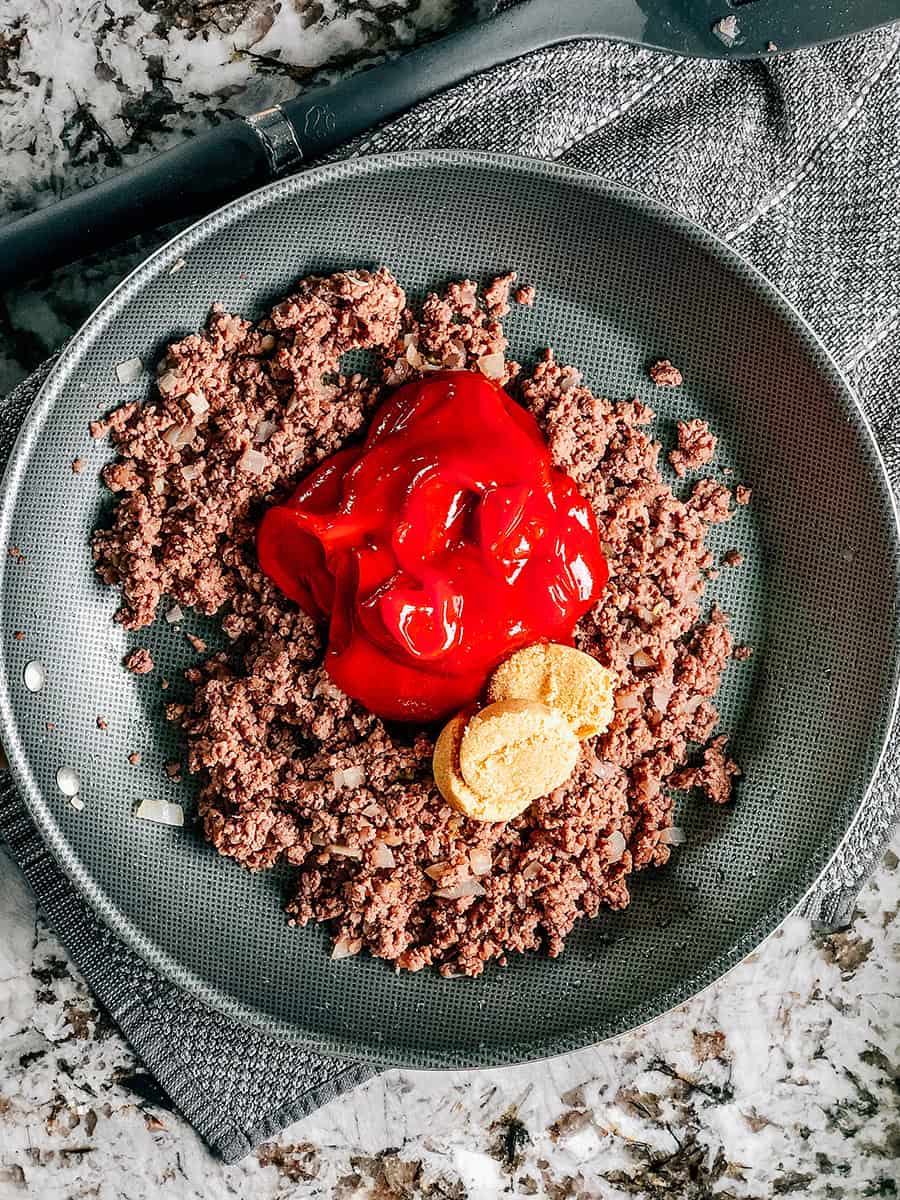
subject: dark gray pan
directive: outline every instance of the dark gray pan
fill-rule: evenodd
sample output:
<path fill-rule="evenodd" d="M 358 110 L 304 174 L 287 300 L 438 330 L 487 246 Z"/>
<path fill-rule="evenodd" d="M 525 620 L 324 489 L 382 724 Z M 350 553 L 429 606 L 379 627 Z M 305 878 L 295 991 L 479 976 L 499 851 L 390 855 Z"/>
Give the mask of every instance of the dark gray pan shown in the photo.
<path fill-rule="evenodd" d="M 883 747 L 897 691 L 898 536 L 882 462 L 849 387 L 804 321 L 759 274 L 709 233 L 632 192 L 559 166 L 499 156 L 419 152 L 334 164 L 276 183 L 213 214 L 154 255 L 114 292 L 73 339 L 39 397 L 17 444 L 3 487 L 2 542 L 23 549 L 24 564 L 3 557 L 0 701 L 11 764 L 35 820 L 67 873 L 110 925 L 150 963 L 215 1006 L 279 1035 L 361 1058 L 429 1066 L 487 1065 L 532 1059 L 590 1043 L 651 1018 L 694 993 L 753 949 L 806 893 L 839 844 L 864 797 Z M 720 809 L 684 797 L 677 816 L 689 839 L 665 869 L 635 876 L 630 908 L 577 925 L 560 960 L 530 954 L 472 980 L 401 974 L 369 956 L 332 962 L 325 929 L 289 930 L 280 911 L 289 873 L 250 874 L 215 854 L 195 833 L 136 820 L 132 810 L 142 797 L 176 797 L 192 808 L 193 787 L 168 783 L 161 767 L 178 749 L 161 707 L 181 688 L 178 671 L 196 657 L 182 634 L 163 622 L 132 638 L 111 622 L 117 599 L 92 573 L 87 538 L 110 504 L 96 475 L 109 450 L 87 438 L 88 420 L 124 401 L 151 395 L 151 377 L 120 385 L 115 365 L 136 355 L 152 366 L 166 341 L 201 325 L 213 299 L 245 314 L 259 313 L 301 274 L 354 265 L 388 263 L 413 295 L 445 279 L 515 269 L 540 292 L 537 304 L 508 320 L 513 350 L 524 361 L 550 343 L 608 396 L 641 395 L 657 408 L 664 442 L 676 418 L 703 415 L 721 438 L 717 467 L 754 486 L 754 504 L 715 532 L 715 548 L 740 547 L 748 565 L 724 572 L 710 592 L 732 615 L 737 638 L 756 647 L 751 662 L 730 666 L 720 704 L 745 773 L 736 805 Z M 646 362 L 670 356 L 686 373 L 683 389 L 656 392 L 646 379 Z M 120 658 L 135 644 L 150 645 L 158 668 L 140 679 L 123 672 Z M 76 812 L 55 786 L 62 764 L 80 772 L 85 809 Z M 23 687 L 23 667 L 36 658 L 47 667 L 47 685 L 35 694 Z M 186 627 L 215 641 L 215 625 L 189 617 Z M 82 476 L 69 470 L 76 455 L 88 464 Z M 96 730 L 98 713 L 109 719 L 108 734 Z M 164 698 L 160 676 L 176 681 Z"/>

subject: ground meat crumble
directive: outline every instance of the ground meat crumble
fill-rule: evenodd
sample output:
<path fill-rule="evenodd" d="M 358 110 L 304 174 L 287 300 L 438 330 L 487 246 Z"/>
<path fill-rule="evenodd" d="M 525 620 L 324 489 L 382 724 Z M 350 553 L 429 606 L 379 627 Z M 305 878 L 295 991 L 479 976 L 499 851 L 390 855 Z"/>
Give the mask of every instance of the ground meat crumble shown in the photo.
<path fill-rule="evenodd" d="M 695 470 L 711 462 L 714 455 L 717 439 L 712 435 L 706 422 L 698 418 L 686 422 L 678 420 L 677 427 L 678 448 L 669 453 L 668 458 L 676 474 L 681 478 L 689 471 Z"/>
<path fill-rule="evenodd" d="M 139 647 L 128 653 L 122 663 L 128 671 L 136 675 L 141 675 L 150 673 L 154 667 L 154 663 L 150 652 L 147 648 Z"/>
<path fill-rule="evenodd" d="M 714 560 L 704 544 L 707 526 L 731 516 L 730 493 L 712 480 L 700 480 L 686 501 L 676 498 L 658 471 L 659 446 L 647 428 L 654 414 L 638 400 L 613 403 L 590 392 L 577 370 L 545 354 L 527 379 L 509 359 L 499 318 L 507 309 L 513 274 L 494 281 L 481 295 L 472 281 L 454 283 L 412 313 L 396 280 L 383 268 L 307 279 L 256 326 L 215 307 L 205 330 L 171 345 L 158 371 L 159 398 L 141 407 L 129 404 L 91 427 L 95 436 L 110 433 L 120 455 L 103 473 L 117 500 L 112 525 L 93 538 L 97 570 L 123 594 L 117 619 L 129 630 L 150 624 L 163 597 L 209 614 L 218 612 L 234 648 L 186 671 L 194 696 L 166 708 L 187 736 L 188 769 L 202 778 L 199 807 L 205 834 L 220 852 L 255 870 L 285 859 L 299 869 L 291 922 L 330 921 L 339 958 L 367 949 L 407 970 L 436 964 L 444 974 L 480 974 L 486 962 L 540 947 L 557 956 L 576 919 L 627 905 L 630 872 L 668 859 L 674 787 L 699 787 L 718 803 L 726 799 L 735 770 L 720 735 L 706 748 L 702 767 L 686 767 L 690 748 L 708 741 L 719 718 L 712 701 L 733 646 L 723 613 L 700 618 L 700 599 Z M 579 624 L 576 643 L 618 674 L 615 716 L 606 734 L 587 742 L 571 780 L 507 825 L 471 822 L 445 805 L 430 775 L 434 730 L 389 726 L 338 691 L 322 667 L 322 631 L 259 572 L 254 553 L 255 524 L 262 507 L 287 495 L 302 475 L 361 431 L 385 390 L 435 365 L 480 370 L 512 387 L 539 422 L 557 465 L 571 475 L 595 509 L 611 574 L 603 598 Z M 341 356 L 357 348 L 377 352 L 381 381 L 341 373 Z M 453 896 L 454 887 L 476 876 L 485 894 Z M 153 668 L 146 650 L 127 656 L 130 670 Z"/>
<path fill-rule="evenodd" d="M 656 361 L 649 369 L 649 374 L 651 379 L 657 387 L 677 387 L 683 383 L 682 372 L 667 359 Z"/>

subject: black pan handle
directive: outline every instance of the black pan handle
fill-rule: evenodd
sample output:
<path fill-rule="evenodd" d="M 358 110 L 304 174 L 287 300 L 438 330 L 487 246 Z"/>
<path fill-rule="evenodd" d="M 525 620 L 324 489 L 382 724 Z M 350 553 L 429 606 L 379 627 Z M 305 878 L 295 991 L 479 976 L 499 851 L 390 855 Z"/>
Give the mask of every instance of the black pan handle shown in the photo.
<path fill-rule="evenodd" d="M 112 178 L 0 228 L 0 290 L 170 221 L 198 216 L 286 171 L 325 153 L 376 124 L 473 75 L 547 45 L 585 35 L 596 20 L 598 0 L 530 0 L 483 22 L 442 38 L 404 56 L 244 120 L 232 120 Z M 633 17 L 622 16 L 621 37 L 634 36 Z M 632 6 L 611 3 L 608 19 L 616 9 L 631 10 Z"/>

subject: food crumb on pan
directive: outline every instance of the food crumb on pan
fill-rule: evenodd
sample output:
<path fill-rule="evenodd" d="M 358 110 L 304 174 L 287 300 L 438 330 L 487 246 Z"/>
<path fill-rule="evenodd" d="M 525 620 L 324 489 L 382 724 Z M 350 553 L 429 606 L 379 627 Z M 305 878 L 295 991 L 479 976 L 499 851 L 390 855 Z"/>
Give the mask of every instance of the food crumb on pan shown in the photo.
<path fill-rule="evenodd" d="M 722 555 L 721 561 L 722 565 L 732 568 L 739 567 L 744 561 L 744 556 L 737 548 L 731 548 Z"/>
<path fill-rule="evenodd" d="M 726 754 L 727 736 L 721 735 L 712 740 L 703 751 L 701 766 L 689 767 L 675 773 L 672 778 L 672 786 L 684 789 L 699 789 L 712 803 L 721 804 L 727 802 L 731 797 L 733 778 L 741 775 L 740 767 Z"/>
<path fill-rule="evenodd" d="M 652 364 L 649 369 L 649 376 L 657 387 L 677 387 L 683 383 L 682 372 L 667 359 L 661 359 Z"/>
<path fill-rule="evenodd" d="M 206 328 L 170 346 L 159 368 L 159 396 L 145 408 L 130 405 L 103 419 L 121 457 L 104 478 L 118 490 L 113 526 L 94 534 L 94 557 L 102 579 L 122 589 L 121 625 L 133 630 L 148 626 L 164 598 L 209 616 L 218 612 L 233 649 L 188 669 L 191 699 L 165 706 L 187 739 L 187 770 L 200 777 L 199 813 L 205 835 L 220 852 L 255 870 L 286 861 L 297 868 L 296 891 L 287 908 L 291 923 L 329 922 L 336 959 L 367 950 L 405 970 L 434 966 L 446 975 L 475 975 L 513 951 L 542 949 L 556 957 L 578 918 L 627 906 L 632 873 L 667 861 L 672 851 L 673 776 L 685 768 L 692 745 L 708 743 L 719 720 L 713 699 L 734 647 L 723 612 L 703 613 L 703 590 L 714 561 L 705 541 L 709 525 L 731 517 L 731 493 L 713 480 L 700 480 L 687 500 L 677 498 L 661 475 L 651 409 L 637 400 L 613 402 L 589 390 L 577 369 L 546 353 L 520 387 L 522 402 L 539 423 L 555 465 L 572 477 L 598 517 L 611 578 L 601 600 L 576 629 L 576 645 L 616 675 L 613 719 L 607 731 L 583 743 L 571 778 L 506 824 L 472 821 L 444 804 L 432 777 L 433 729 L 409 727 L 400 734 L 337 689 L 324 667 L 322 630 L 259 571 L 254 551 L 259 506 L 287 496 L 311 468 L 361 434 L 386 391 L 437 366 L 484 371 L 502 383 L 519 375 L 498 319 L 514 279 L 506 275 L 482 293 L 467 279 L 430 294 L 414 312 L 395 278 L 384 268 L 303 280 L 256 325 L 215 307 Z M 696 785 L 721 803 L 735 771 L 722 736 L 708 746 Z M 381 361 L 381 382 L 340 373 L 340 358 L 354 349 L 374 350 Z M 256 474 L 237 465 L 262 426 L 265 463 Z"/>
<path fill-rule="evenodd" d="M 45 721 L 45 728 L 47 732 L 53 732 L 55 729 L 55 724 L 52 720 Z"/>
<path fill-rule="evenodd" d="M 21 630 L 16 630 L 14 633 L 14 637 L 16 641 L 21 641 L 25 640 L 26 636 L 25 631 Z"/>
<path fill-rule="evenodd" d="M 682 477 L 689 471 L 696 470 L 712 461 L 717 443 L 716 437 L 712 434 L 706 421 L 699 419 L 677 422 L 677 448 L 669 453 L 668 458 L 677 476 Z"/>
<path fill-rule="evenodd" d="M 134 766 L 140 765 L 142 758 L 141 754 L 139 752 L 133 751 L 127 755 L 127 761 Z"/>
<path fill-rule="evenodd" d="M 202 654 L 207 650 L 207 644 L 203 639 L 196 635 L 189 633 L 185 635 L 188 641 L 196 652 Z"/>
<path fill-rule="evenodd" d="M 109 724 L 106 718 L 101 715 L 96 715 L 96 726 L 98 730 L 105 732 L 109 729 Z"/>
<path fill-rule="evenodd" d="M 149 673 L 154 669 L 154 663 L 150 651 L 144 647 L 137 647 L 126 655 L 123 661 L 124 667 L 133 674 L 137 675 L 141 675 Z"/>
<path fill-rule="evenodd" d="M 738 645 L 734 648 L 732 656 L 736 661 L 745 661 L 751 658 L 753 654 L 753 647 L 745 644 L 743 645 Z"/>
<path fill-rule="evenodd" d="M 740 38 L 741 32 L 736 15 L 730 14 L 716 21 L 712 27 L 712 31 L 726 47 L 731 48 Z"/>
<path fill-rule="evenodd" d="M 752 499 L 752 489 L 744 485 L 740 484 L 735 487 L 735 501 L 737 505 L 744 506 L 749 505 Z"/>
<path fill-rule="evenodd" d="M 482 294 L 485 307 L 491 317 L 498 318 L 506 315 L 510 312 L 509 297 L 510 291 L 517 277 L 515 272 L 510 272 L 492 280 L 484 289 Z"/>
<path fill-rule="evenodd" d="M 24 553 L 18 545 L 13 545 L 8 548 L 8 556 L 15 561 L 19 563 L 23 563 L 26 561 Z"/>
<path fill-rule="evenodd" d="M 81 457 L 76 457 L 71 463 L 71 469 L 73 474 L 79 475 L 83 472 L 85 464 L 84 461 Z"/>
<path fill-rule="evenodd" d="M 516 303 L 522 306 L 531 307 L 534 305 L 536 297 L 536 288 L 532 285 L 524 285 L 517 289 L 514 296 Z"/>
<path fill-rule="evenodd" d="M 173 760 L 166 763 L 164 767 L 165 772 L 169 779 L 177 781 L 180 780 L 182 773 L 182 766 L 180 761 Z"/>
<path fill-rule="evenodd" d="M 708 524 L 722 523 L 730 520 L 733 514 L 731 507 L 731 493 L 727 488 L 713 479 L 708 478 L 700 480 L 695 484 L 687 504 L 688 509 L 694 513 L 703 521 Z"/>

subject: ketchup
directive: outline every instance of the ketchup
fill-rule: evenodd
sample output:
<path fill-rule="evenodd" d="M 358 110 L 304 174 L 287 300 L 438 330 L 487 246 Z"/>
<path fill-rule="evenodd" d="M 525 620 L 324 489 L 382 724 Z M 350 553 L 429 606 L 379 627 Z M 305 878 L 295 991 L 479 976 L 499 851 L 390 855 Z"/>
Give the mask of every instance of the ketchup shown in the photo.
<path fill-rule="evenodd" d="M 376 414 L 364 443 L 335 453 L 302 482 L 288 502 L 268 509 L 257 534 L 260 567 L 281 590 L 317 620 L 331 619 L 325 665 L 336 685 L 381 717 L 405 721 L 440 719 L 477 698 L 492 668 L 516 649 L 539 640 L 570 641 L 575 623 L 597 600 L 608 578 L 593 512 L 570 478 L 555 468 L 537 424 L 500 386 L 471 371 L 440 371 L 400 387 Z"/>

